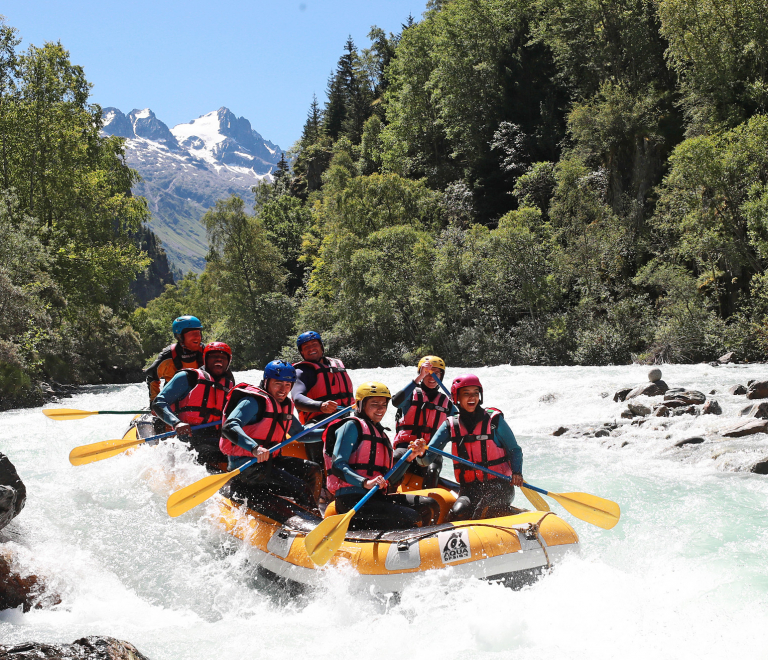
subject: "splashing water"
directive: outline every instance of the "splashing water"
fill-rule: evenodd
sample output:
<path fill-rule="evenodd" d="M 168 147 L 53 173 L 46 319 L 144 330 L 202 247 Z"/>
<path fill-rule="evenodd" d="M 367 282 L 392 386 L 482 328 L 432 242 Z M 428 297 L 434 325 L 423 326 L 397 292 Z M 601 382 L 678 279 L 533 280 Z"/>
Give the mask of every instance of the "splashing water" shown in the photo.
<path fill-rule="evenodd" d="M 764 657 L 768 643 L 768 514 L 768 477 L 749 473 L 749 466 L 768 456 L 766 435 L 723 441 L 716 433 L 747 403 L 745 398 L 723 394 L 730 385 L 767 377 L 765 366 L 714 368 L 697 364 L 663 368 L 668 385 L 716 392 L 725 415 L 654 419 L 638 427 L 627 422 L 606 436 L 550 435 L 560 425 L 583 432 L 618 419 L 625 406 L 600 395 L 646 381 L 646 369 L 636 366 L 596 368 L 496 367 L 476 370 L 484 384 L 486 404 L 501 407 L 524 450 L 526 481 L 556 492 L 585 491 L 615 500 L 622 505 L 622 522 L 609 532 L 574 519 L 550 502 L 579 531 L 582 554 L 568 557 L 552 574 L 519 592 L 479 581 L 455 578 L 449 569 L 416 577 L 399 599 L 355 592 L 353 575 L 328 570 L 322 592 L 297 598 L 273 586 L 258 574 L 255 553 L 214 524 L 215 502 L 204 504 L 175 520 L 167 516 L 164 503 L 171 491 L 206 475 L 177 440 L 81 467 L 70 466 L 67 457 L 72 447 L 121 436 L 129 418 L 94 416 L 80 421 L 54 422 L 33 409 L 0 413 L 0 450 L 11 458 L 28 489 L 27 507 L 5 532 L 23 570 L 43 576 L 63 602 L 46 610 L 0 612 L 0 644 L 29 641 L 69 643 L 85 635 L 109 635 L 132 642 L 152 660 L 273 657 L 388 658 L 417 653 L 419 658 L 504 658 L 523 653 L 555 658 L 701 658 L 728 655 Z M 144 385 L 90 387 L 60 406 L 90 410 L 136 408 L 147 403 Z M 352 371 L 354 383 L 375 378 L 397 390 L 415 374 L 412 368 Z M 702 444 L 673 449 L 675 441 L 696 435 L 706 439 Z M 258 383 L 259 372 L 244 372 L 240 379 Z M 395 426 L 391 411 L 384 425 Z"/>

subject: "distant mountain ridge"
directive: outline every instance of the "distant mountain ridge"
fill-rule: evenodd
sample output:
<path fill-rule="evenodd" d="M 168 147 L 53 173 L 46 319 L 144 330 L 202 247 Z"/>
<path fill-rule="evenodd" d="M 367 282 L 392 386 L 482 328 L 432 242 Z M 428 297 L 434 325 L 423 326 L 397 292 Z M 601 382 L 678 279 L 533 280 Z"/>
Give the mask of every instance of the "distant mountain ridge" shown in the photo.
<path fill-rule="evenodd" d="M 115 107 L 104 107 L 103 112 L 102 133 L 126 138 L 126 160 L 129 166 L 137 170 L 143 179 L 133 190 L 134 194 L 146 197 L 153 217 L 149 227 L 161 240 L 166 252 L 176 268 L 185 273 L 191 270 L 200 272 L 204 269 L 207 244 L 204 228 L 200 222 L 203 215 L 217 200 L 236 194 L 248 200 L 252 197 L 251 187 L 274 171 L 282 153 L 280 147 L 262 137 L 244 117 L 236 117 L 226 106 L 169 129 L 150 109 L 135 109 L 126 115 Z"/>

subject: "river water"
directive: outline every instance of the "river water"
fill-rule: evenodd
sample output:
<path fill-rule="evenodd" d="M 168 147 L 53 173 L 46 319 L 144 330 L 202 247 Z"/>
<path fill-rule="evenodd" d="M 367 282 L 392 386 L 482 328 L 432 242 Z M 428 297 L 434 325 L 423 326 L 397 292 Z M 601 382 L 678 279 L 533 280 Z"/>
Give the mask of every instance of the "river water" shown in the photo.
<path fill-rule="evenodd" d="M 536 657 L 561 658 L 768 658 L 768 477 L 749 473 L 749 466 L 768 457 L 768 436 L 760 435 L 729 441 L 716 434 L 746 403 L 745 398 L 724 394 L 730 385 L 768 377 L 768 366 L 665 366 L 664 379 L 671 386 L 716 392 L 724 415 L 660 419 L 637 426 L 619 418 L 626 405 L 612 402 L 614 390 L 646 381 L 647 368 L 636 366 L 592 368 L 497 367 L 475 370 L 484 382 L 486 403 L 502 408 L 525 452 L 525 480 L 554 492 L 587 491 L 616 501 L 622 506 L 622 521 L 610 532 L 586 524 L 551 503 L 579 532 L 582 549 L 533 586 L 515 591 L 494 584 L 454 578 L 449 570 L 417 577 L 399 601 L 355 591 L 353 576 L 330 570 L 325 590 L 308 598 L 293 598 L 273 588 L 258 575 L 251 551 L 212 524 L 213 506 L 204 504 L 176 520 L 168 518 L 164 505 L 171 488 L 160 475 L 171 471 L 180 484 L 191 483 L 207 474 L 175 440 L 86 466 L 72 467 L 67 458 L 72 447 L 121 436 L 130 417 L 95 416 L 79 421 L 53 422 L 34 408 L 0 413 L 0 450 L 12 459 L 29 490 L 23 513 L 3 532 L 22 569 L 45 577 L 62 602 L 46 610 L 0 612 L 0 645 L 30 641 L 68 643 L 87 635 L 107 635 L 130 641 L 152 660 L 268 658 L 364 658 L 374 660 L 412 655 L 425 659 Z M 143 385 L 92 387 L 59 405 L 72 408 L 116 410 L 142 407 L 147 400 Z M 397 390 L 413 375 L 413 369 L 354 370 L 353 381 L 380 380 Z M 614 420 L 626 422 L 607 437 L 590 437 L 589 431 Z M 706 439 L 702 444 L 674 449 L 675 441 L 696 435 Z M 242 372 L 239 378 L 258 383 L 259 372 Z M 571 431 L 555 438 L 551 431 L 562 424 Z"/>

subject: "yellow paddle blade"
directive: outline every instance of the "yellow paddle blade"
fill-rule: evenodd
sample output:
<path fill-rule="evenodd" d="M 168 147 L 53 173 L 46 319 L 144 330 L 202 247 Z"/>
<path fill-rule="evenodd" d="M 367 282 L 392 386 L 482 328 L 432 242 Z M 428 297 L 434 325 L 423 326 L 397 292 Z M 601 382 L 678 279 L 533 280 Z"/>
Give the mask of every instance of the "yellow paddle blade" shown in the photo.
<path fill-rule="evenodd" d="M 57 421 L 82 419 L 90 416 L 100 414 L 96 411 L 86 411 L 74 409 L 59 408 L 55 409 L 42 409 L 43 414 L 52 419 Z"/>
<path fill-rule="evenodd" d="M 522 492 L 534 508 L 539 511 L 550 511 L 549 507 L 545 500 L 536 492 L 529 489 L 525 487 L 521 487 Z"/>
<path fill-rule="evenodd" d="M 134 429 L 133 434 L 127 434 L 124 438 L 119 440 L 115 439 L 94 443 L 88 445 L 76 447 L 70 452 L 69 459 L 72 465 L 82 465 L 98 461 L 115 456 L 129 449 L 145 442 L 145 440 L 137 437 Z"/>
<path fill-rule="evenodd" d="M 611 529 L 618 523 L 620 516 L 620 508 L 618 504 L 609 500 L 594 495 L 579 492 L 559 494 L 550 492 L 547 494 L 554 499 L 575 517 L 605 529 Z"/>
<path fill-rule="evenodd" d="M 336 552 L 344 541 L 349 524 L 356 511 L 352 509 L 345 514 L 332 516 L 324 520 L 311 532 L 305 538 L 304 543 L 305 549 L 309 557 L 315 564 L 320 566 L 325 565 Z"/>
<path fill-rule="evenodd" d="M 229 481 L 240 473 L 239 468 L 227 473 L 208 476 L 172 494 L 167 501 L 167 511 L 170 517 L 177 517 L 182 514 L 193 508 L 213 495 Z"/>

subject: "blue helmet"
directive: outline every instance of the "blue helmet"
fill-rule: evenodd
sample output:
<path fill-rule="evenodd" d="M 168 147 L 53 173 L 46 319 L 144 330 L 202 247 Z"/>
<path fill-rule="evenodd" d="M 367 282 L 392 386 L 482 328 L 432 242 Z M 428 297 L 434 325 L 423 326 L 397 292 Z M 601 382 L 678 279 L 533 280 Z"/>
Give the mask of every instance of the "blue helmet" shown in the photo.
<path fill-rule="evenodd" d="M 263 373 L 263 380 L 265 381 L 269 379 L 293 383 L 296 381 L 296 371 L 292 364 L 283 360 L 275 360 L 268 363 L 265 367 Z"/>
<path fill-rule="evenodd" d="M 175 336 L 178 337 L 186 330 L 198 329 L 202 331 L 203 327 L 202 324 L 198 318 L 194 316 L 185 315 L 177 318 L 173 322 L 172 327 L 172 331 Z"/>
<path fill-rule="evenodd" d="M 321 346 L 323 346 L 323 342 L 319 333 L 315 331 L 308 331 L 299 335 L 296 341 L 297 347 L 301 353 L 301 346 L 309 341 L 316 340 L 320 342 Z"/>

